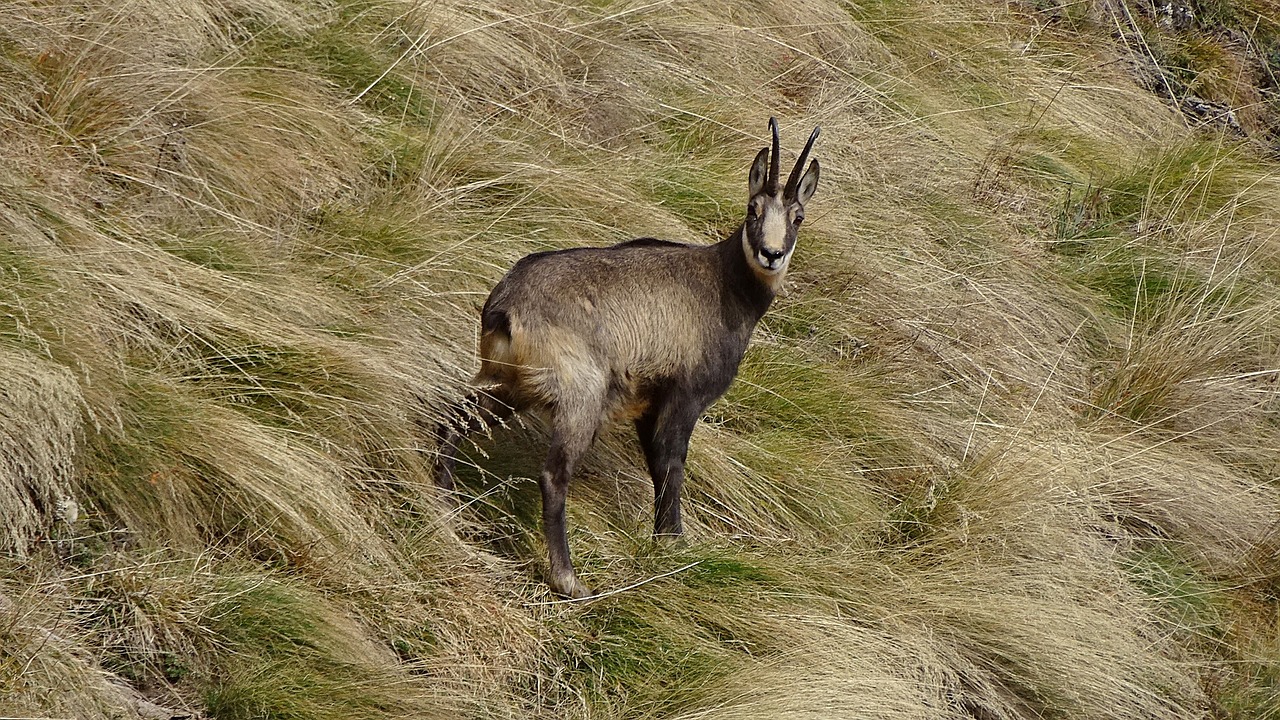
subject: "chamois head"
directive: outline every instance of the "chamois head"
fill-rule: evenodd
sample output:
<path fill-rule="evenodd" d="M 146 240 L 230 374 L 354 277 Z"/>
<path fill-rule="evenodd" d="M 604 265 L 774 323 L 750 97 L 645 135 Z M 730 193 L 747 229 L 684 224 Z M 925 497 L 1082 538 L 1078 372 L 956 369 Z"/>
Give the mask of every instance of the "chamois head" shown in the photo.
<path fill-rule="evenodd" d="M 753 163 L 749 175 L 749 199 L 742 237 L 743 247 L 748 265 L 771 286 L 777 283 L 787 268 L 796 239 L 797 230 L 804 217 L 804 205 L 816 191 L 819 175 L 819 163 L 815 158 L 804 172 L 805 162 L 820 131 L 816 126 L 801 153 L 785 186 L 780 189 L 780 145 L 777 121 L 771 117 L 772 149 L 767 147 L 760 150 Z"/>

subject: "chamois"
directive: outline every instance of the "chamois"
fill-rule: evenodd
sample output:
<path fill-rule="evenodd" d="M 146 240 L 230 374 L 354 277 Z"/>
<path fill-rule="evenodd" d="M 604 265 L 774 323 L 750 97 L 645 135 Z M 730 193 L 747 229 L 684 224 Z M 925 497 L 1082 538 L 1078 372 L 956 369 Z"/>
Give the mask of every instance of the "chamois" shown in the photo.
<path fill-rule="evenodd" d="M 689 245 L 647 237 L 607 246 L 534 253 L 522 258 L 494 287 L 481 311 L 480 366 L 472 392 L 442 426 L 436 483 L 451 492 L 459 442 L 465 435 L 525 410 L 547 411 L 551 426 L 550 448 L 540 479 L 543 529 L 549 552 L 551 589 L 564 597 L 579 598 L 592 594 L 575 576 L 566 536 L 565 505 L 570 477 L 608 419 L 633 419 L 654 487 L 654 535 L 681 535 L 680 498 L 689 439 L 702 412 L 728 389 L 738 370 L 754 328 L 772 302 L 788 268 L 805 205 L 816 190 L 820 166 L 815 158 L 805 171 L 805 163 L 821 128 L 814 128 L 784 187 L 779 188 L 780 147 L 777 120 L 771 117 L 772 148 L 761 148 L 750 168 L 745 222 L 726 239 L 713 245 Z"/>

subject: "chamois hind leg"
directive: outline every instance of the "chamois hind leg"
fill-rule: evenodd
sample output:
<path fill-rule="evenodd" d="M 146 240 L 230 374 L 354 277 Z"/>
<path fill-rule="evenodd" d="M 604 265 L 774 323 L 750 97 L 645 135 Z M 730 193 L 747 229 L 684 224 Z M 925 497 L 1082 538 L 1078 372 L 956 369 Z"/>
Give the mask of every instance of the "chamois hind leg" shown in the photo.
<path fill-rule="evenodd" d="M 514 405 L 510 403 L 500 387 L 489 391 L 476 390 L 451 409 L 450 417 L 440 425 L 437 433 L 440 440 L 440 445 L 436 465 L 435 483 L 438 488 L 451 492 L 456 488 L 454 480 L 458 448 L 463 439 L 476 431 L 489 429 L 510 417 L 515 411 Z"/>
<path fill-rule="evenodd" d="M 651 407 L 650 411 L 635 421 L 636 429 L 654 486 L 654 536 L 678 536 L 682 534 L 682 527 L 680 503 L 689 440 L 703 406 L 678 393 L 673 393 Z"/>
<path fill-rule="evenodd" d="M 591 590 L 577 579 L 570 555 L 567 538 L 565 510 L 569 482 L 579 462 L 593 443 L 602 421 L 603 403 L 599 397 L 579 395 L 573 404 L 563 404 L 555 408 L 550 449 L 540 480 L 543 528 L 549 554 L 550 586 L 557 594 L 571 598 L 583 598 L 592 595 Z"/>

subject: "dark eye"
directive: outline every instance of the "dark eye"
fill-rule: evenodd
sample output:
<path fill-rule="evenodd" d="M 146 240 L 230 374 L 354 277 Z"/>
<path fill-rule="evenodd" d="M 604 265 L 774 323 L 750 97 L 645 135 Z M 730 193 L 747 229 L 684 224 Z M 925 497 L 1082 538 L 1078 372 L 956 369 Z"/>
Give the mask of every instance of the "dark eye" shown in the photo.
<path fill-rule="evenodd" d="M 748 204 L 748 217 L 754 218 L 758 216 L 758 202 L 753 201 Z"/>
<path fill-rule="evenodd" d="M 794 217 L 794 222 L 797 226 L 802 223 L 804 219 L 804 214 L 801 212 L 797 212 Z"/>

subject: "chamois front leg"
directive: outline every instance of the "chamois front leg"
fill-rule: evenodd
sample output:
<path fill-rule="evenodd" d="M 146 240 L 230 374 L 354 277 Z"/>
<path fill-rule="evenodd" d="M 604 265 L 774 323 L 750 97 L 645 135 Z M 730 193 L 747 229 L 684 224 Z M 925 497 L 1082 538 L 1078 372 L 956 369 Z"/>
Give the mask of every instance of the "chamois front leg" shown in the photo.
<path fill-rule="evenodd" d="M 680 536 L 682 532 L 681 509 L 681 494 L 684 478 L 684 469 L 690 437 L 702 408 L 684 398 L 672 398 L 653 409 L 636 421 L 637 432 L 654 486 L 654 536 Z"/>

